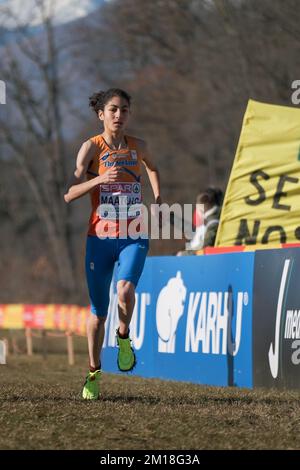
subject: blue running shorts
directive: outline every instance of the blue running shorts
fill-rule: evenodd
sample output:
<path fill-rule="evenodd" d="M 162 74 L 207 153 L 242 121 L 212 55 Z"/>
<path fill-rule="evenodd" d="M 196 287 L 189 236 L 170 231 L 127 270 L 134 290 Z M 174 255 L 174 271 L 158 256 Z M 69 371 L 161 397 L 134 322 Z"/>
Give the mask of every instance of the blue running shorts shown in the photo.
<path fill-rule="evenodd" d="M 116 281 L 122 280 L 131 281 L 136 287 L 142 272 L 149 247 L 149 240 L 140 238 L 135 240 L 131 238 L 122 239 L 120 238 L 108 238 L 102 239 L 95 236 L 87 236 L 85 265 L 87 281 L 91 306 L 91 312 L 97 316 L 106 317 L 109 304 L 109 296 L 110 286 L 115 265 L 117 262 L 116 271 Z"/>

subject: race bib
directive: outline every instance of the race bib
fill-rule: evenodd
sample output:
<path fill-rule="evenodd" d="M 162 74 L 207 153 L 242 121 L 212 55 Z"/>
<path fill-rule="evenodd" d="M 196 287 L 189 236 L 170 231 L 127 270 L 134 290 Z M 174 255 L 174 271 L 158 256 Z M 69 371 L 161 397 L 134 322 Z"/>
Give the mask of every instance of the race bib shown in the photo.
<path fill-rule="evenodd" d="M 122 220 L 136 218 L 141 214 L 141 183 L 137 182 L 132 183 L 130 182 L 117 182 L 119 183 L 101 184 L 100 187 L 100 203 L 97 211 L 98 215 L 101 219 L 113 220 L 122 219 Z"/>

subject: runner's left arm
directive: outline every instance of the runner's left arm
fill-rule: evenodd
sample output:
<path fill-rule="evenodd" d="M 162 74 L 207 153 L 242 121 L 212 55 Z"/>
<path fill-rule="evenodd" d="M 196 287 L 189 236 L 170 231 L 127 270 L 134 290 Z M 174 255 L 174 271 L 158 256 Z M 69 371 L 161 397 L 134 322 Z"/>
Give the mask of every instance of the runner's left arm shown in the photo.
<path fill-rule="evenodd" d="M 142 160 L 147 172 L 148 176 L 153 192 L 156 204 L 160 204 L 162 203 L 160 183 L 160 177 L 158 169 L 154 161 L 152 156 L 150 154 L 146 144 L 144 141 L 141 141 L 140 145 L 142 153 Z"/>

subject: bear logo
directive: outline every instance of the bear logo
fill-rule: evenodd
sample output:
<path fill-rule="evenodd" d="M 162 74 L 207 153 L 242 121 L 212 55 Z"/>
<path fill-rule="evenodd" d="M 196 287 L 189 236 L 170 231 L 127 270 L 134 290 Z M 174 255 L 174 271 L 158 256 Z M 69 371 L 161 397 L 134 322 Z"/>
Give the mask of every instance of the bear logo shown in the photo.
<path fill-rule="evenodd" d="M 162 288 L 158 297 L 156 307 L 156 324 L 159 337 L 158 342 L 158 352 L 175 353 L 175 347 L 176 333 L 178 322 L 184 311 L 184 306 L 187 290 L 182 279 L 180 271 L 178 271 L 175 277 L 169 279 L 167 285 Z"/>

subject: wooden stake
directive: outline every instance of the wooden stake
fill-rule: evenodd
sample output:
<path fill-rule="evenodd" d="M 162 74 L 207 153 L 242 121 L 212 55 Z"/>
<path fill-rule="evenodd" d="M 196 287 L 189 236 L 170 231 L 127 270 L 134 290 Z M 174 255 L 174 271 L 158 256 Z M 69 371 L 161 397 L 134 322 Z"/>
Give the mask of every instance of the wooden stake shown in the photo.
<path fill-rule="evenodd" d="M 7 338 L 4 338 L 3 340 L 5 344 L 6 350 L 6 357 L 8 357 L 9 353 L 9 342 Z"/>
<path fill-rule="evenodd" d="M 7 364 L 7 341 L 5 339 L 1 339 L 0 342 L 1 351 L 0 364 L 3 365 Z"/>
<path fill-rule="evenodd" d="M 42 339 L 42 351 L 43 359 L 46 360 L 47 358 L 47 331 L 43 329 L 41 333 Z"/>
<path fill-rule="evenodd" d="M 31 330 L 30 328 L 26 328 L 25 330 L 26 342 L 27 354 L 28 356 L 32 356 L 33 354 L 32 335 Z"/>
<path fill-rule="evenodd" d="M 73 336 L 71 332 L 66 332 L 67 340 L 68 359 L 68 361 L 69 365 L 73 365 L 75 364 L 74 351 Z"/>

